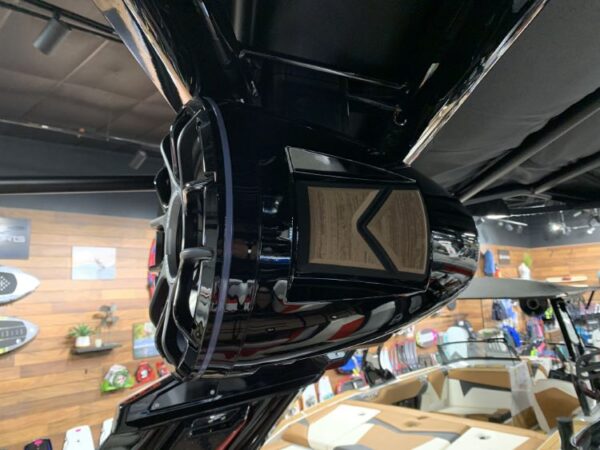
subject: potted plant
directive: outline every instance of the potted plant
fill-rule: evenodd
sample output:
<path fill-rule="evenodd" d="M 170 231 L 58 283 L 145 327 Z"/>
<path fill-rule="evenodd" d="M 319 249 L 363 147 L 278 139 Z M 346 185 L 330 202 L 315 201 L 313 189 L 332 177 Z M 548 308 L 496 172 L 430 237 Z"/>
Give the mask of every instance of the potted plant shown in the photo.
<path fill-rule="evenodd" d="M 89 347 L 91 344 L 91 339 L 90 337 L 93 333 L 92 329 L 86 324 L 80 324 L 70 329 L 69 336 L 75 338 L 75 347 L 79 348 L 84 347 Z"/>

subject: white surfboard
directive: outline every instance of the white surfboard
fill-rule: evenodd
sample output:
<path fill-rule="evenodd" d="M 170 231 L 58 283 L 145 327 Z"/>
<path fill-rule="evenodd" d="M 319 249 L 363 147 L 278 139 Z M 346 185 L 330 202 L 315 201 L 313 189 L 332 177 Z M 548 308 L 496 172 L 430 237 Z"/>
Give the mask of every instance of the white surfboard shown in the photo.
<path fill-rule="evenodd" d="M 0 316 L 0 355 L 7 353 L 20 347 L 31 341 L 38 334 L 38 327 L 34 324 L 16 317 L 12 317 Z"/>
<path fill-rule="evenodd" d="M 39 280 L 35 277 L 15 268 L 6 266 L 0 266 L 0 305 L 9 303 L 20 299 L 33 292 L 40 284 Z"/>
<path fill-rule="evenodd" d="M 547 276 L 546 281 L 553 283 L 569 283 L 587 281 L 588 277 L 585 275 L 565 275 L 567 276 L 557 277 L 548 277 Z"/>
<path fill-rule="evenodd" d="M 67 431 L 65 437 L 65 441 L 63 446 L 63 450 L 95 450 L 95 447 L 91 430 L 89 426 L 85 425 L 72 428 Z"/>

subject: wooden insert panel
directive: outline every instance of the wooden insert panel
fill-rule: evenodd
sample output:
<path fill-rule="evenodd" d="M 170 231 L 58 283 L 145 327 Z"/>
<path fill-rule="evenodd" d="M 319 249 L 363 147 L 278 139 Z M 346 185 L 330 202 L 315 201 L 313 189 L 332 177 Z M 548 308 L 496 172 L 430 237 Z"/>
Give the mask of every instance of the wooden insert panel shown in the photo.
<path fill-rule="evenodd" d="M 308 263 L 315 264 L 354 267 L 365 269 L 386 270 L 359 230 L 363 225 L 388 256 L 397 271 L 410 273 L 425 274 L 428 257 L 428 229 L 425 209 L 420 193 L 415 190 L 393 190 L 366 224 L 361 225 L 360 219 L 375 200 L 380 190 L 308 186 L 308 193 L 310 220 L 310 238 Z"/>
<path fill-rule="evenodd" d="M 386 270 L 382 264 L 358 231 L 357 224 L 360 217 L 376 197 L 378 190 L 374 189 L 355 189 L 320 187 L 308 186 L 308 192 L 310 215 L 310 230 L 309 263 L 363 268 L 367 269 Z"/>

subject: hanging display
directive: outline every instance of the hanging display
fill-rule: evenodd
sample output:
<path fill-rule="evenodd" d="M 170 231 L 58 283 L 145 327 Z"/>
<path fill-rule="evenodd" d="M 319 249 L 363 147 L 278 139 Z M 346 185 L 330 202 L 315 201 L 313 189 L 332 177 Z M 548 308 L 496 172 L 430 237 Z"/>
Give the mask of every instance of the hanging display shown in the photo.
<path fill-rule="evenodd" d="M 35 291 L 40 283 L 37 278 L 22 271 L 16 268 L 5 266 L 0 266 L 0 305 L 6 304 L 20 299 Z"/>
<path fill-rule="evenodd" d="M 153 369 L 151 365 L 146 361 L 142 361 L 137 368 L 135 374 L 136 381 L 141 384 L 154 380 L 156 378 L 156 374 Z"/>
<path fill-rule="evenodd" d="M 132 387 L 134 384 L 134 380 L 126 367 L 121 365 L 116 364 L 110 367 L 110 368 L 104 377 L 101 386 L 101 392 L 109 392 L 113 391 Z"/>
<path fill-rule="evenodd" d="M 35 338 L 38 332 L 38 326 L 27 321 L 14 317 L 6 317 L 0 316 L 0 355 L 10 352 L 23 346 Z"/>
<path fill-rule="evenodd" d="M 415 337 L 416 343 L 419 347 L 424 348 L 428 348 L 432 347 L 436 345 L 438 340 L 438 333 L 435 329 L 427 328 L 417 332 Z"/>

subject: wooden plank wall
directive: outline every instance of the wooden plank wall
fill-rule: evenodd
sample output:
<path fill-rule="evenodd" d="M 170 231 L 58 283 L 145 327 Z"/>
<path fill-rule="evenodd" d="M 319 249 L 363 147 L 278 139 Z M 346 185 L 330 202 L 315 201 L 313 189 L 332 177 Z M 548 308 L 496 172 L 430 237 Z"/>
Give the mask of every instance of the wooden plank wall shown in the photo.
<path fill-rule="evenodd" d="M 0 264 L 16 266 L 39 278 L 42 283 L 35 293 L 15 303 L 0 308 L 0 315 L 17 316 L 37 324 L 40 330 L 36 339 L 25 347 L 0 357 L 0 448 L 21 449 L 25 443 L 39 437 L 51 437 L 55 448 L 62 448 L 65 430 L 80 425 L 91 425 L 97 442 L 100 425 L 105 418 L 112 417 L 119 400 L 135 391 L 130 390 L 107 394 L 100 393 L 99 387 L 104 374 L 113 363 L 124 364 L 133 374 L 139 362 L 132 358 L 132 323 L 147 321 L 148 294 L 146 287 L 146 271 L 149 248 L 153 235 L 146 220 L 55 212 L 0 208 L 0 217 L 30 218 L 32 226 L 30 256 L 27 261 L 3 260 Z M 71 341 L 65 337 L 70 327 L 81 322 L 95 324 L 92 316 L 102 304 L 117 304 L 120 320 L 105 339 L 122 343 L 122 347 L 109 353 L 90 356 L 75 356 L 70 354 Z M 115 280 L 90 281 L 71 281 L 71 254 L 73 246 L 117 247 L 117 276 Z"/>
<path fill-rule="evenodd" d="M 537 248 L 529 250 L 533 260 L 533 267 L 532 274 L 535 279 L 544 279 L 548 277 L 571 275 L 585 275 L 589 278 L 585 283 L 591 285 L 599 285 L 598 272 L 600 269 L 600 243 L 596 244 L 590 244 Z"/>
<path fill-rule="evenodd" d="M 125 364 L 133 373 L 139 361 L 132 360 L 132 323 L 147 320 L 148 296 L 145 283 L 148 251 L 153 234 L 145 220 L 63 213 L 0 208 L 0 217 L 30 218 L 32 222 L 31 254 L 28 261 L 0 261 L 4 264 L 19 267 L 39 278 L 42 284 L 34 294 L 11 305 L 0 307 L 0 315 L 17 316 L 35 323 L 41 328 L 38 337 L 24 348 L 0 357 L 0 448 L 21 449 L 25 443 L 39 437 L 51 437 L 56 448 L 61 448 L 65 430 L 78 425 L 92 425 L 96 440 L 102 420 L 113 415 L 118 402 L 134 390 L 102 395 L 99 390 L 102 376 L 113 363 Z M 527 249 L 516 247 L 486 245 L 497 255 L 498 248 L 510 250 L 512 263 L 501 268 L 504 277 L 517 277 L 516 268 L 527 251 L 533 258 L 533 278 L 538 279 L 553 276 L 586 274 L 591 285 L 597 282 L 596 274 L 600 267 L 600 244 L 592 245 Z M 81 322 L 93 323 L 92 315 L 102 304 L 117 303 L 120 320 L 110 338 L 124 346 L 106 355 L 74 356 L 70 354 L 70 341 L 65 337 L 70 327 Z M 117 247 L 117 279 L 104 281 L 71 281 L 71 250 L 73 245 Z M 419 323 L 416 329 L 431 328 L 444 331 L 460 315 L 471 321 L 475 329 L 491 326 L 490 315 L 491 301 L 461 301 L 454 312 L 444 309 L 438 314 Z"/>
<path fill-rule="evenodd" d="M 600 269 L 600 243 L 595 244 L 588 244 L 533 248 L 526 248 L 492 245 L 483 246 L 484 250 L 490 249 L 494 252 L 497 262 L 497 249 L 505 249 L 510 251 L 511 263 L 500 267 L 504 277 L 518 277 L 517 267 L 523 259 L 523 254 L 528 253 L 532 258 L 533 263 L 532 272 L 532 278 L 538 280 L 544 280 L 548 277 L 582 275 L 586 275 L 588 279 L 585 284 L 595 285 L 599 283 L 597 274 Z"/>

